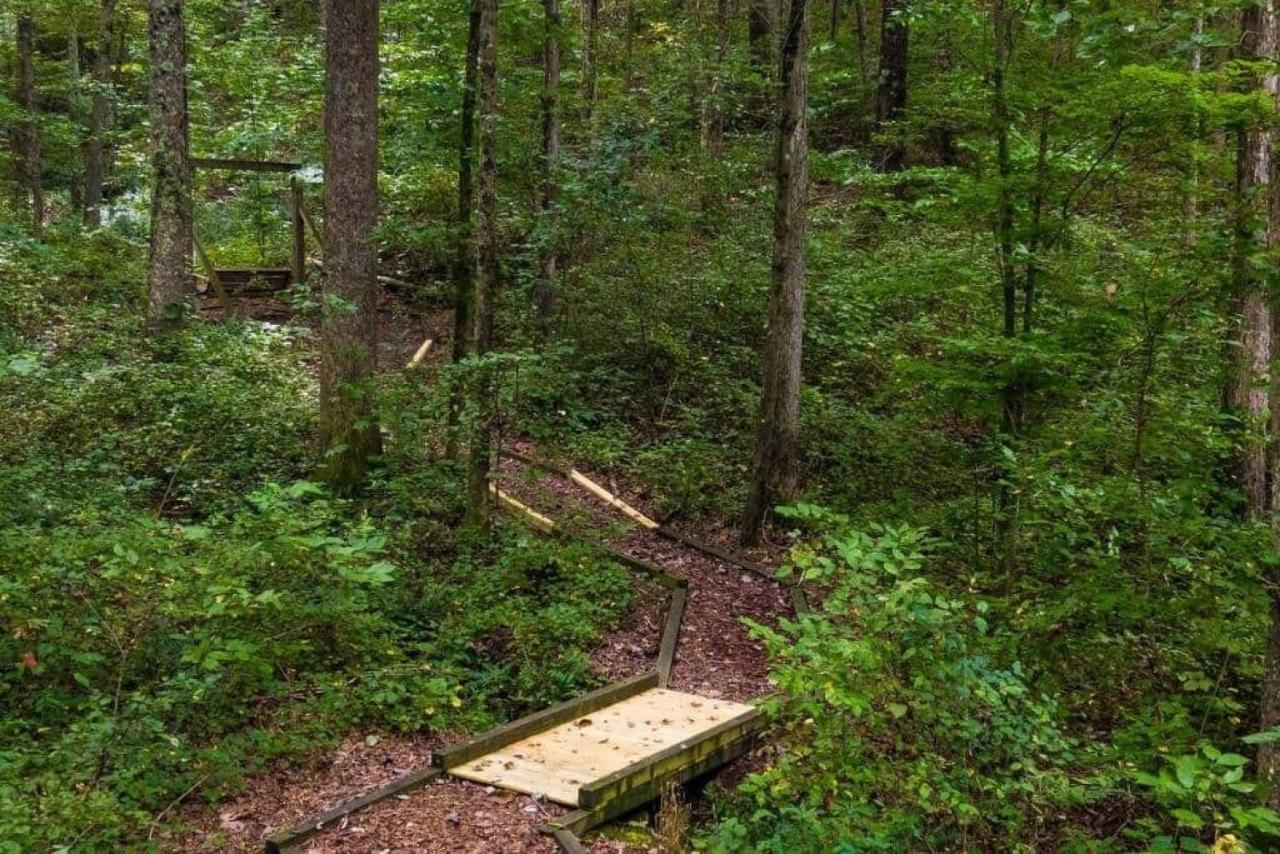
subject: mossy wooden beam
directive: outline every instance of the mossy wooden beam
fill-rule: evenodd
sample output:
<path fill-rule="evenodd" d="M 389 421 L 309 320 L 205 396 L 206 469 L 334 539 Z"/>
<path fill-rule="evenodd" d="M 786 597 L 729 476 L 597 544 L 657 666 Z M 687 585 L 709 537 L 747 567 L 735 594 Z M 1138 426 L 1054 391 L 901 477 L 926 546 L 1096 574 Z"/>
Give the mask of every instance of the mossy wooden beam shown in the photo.
<path fill-rule="evenodd" d="M 529 736 L 575 719 L 657 686 L 659 679 L 658 671 L 654 670 L 610 685 L 488 731 L 476 737 L 438 752 L 434 757 L 434 765 L 446 769 L 471 761 Z"/>
<path fill-rule="evenodd" d="M 659 674 L 659 686 L 664 688 L 668 686 L 688 594 L 687 588 L 681 587 L 673 589 L 669 598 L 667 614 L 656 666 Z"/>
<path fill-rule="evenodd" d="M 322 814 L 303 821 L 273 835 L 265 842 L 265 851 L 269 854 L 277 854 L 295 846 L 338 819 L 378 802 L 419 787 L 440 776 L 444 770 L 438 767 L 430 767 L 404 775 L 379 788 L 345 802 Z"/>
<path fill-rule="evenodd" d="M 592 811 L 579 809 L 565 814 L 549 822 L 540 828 L 540 832 L 550 835 L 555 836 L 558 831 L 567 831 L 576 837 L 589 829 L 602 823 Z"/>
<path fill-rule="evenodd" d="M 753 709 L 695 737 L 668 748 L 602 778 L 584 785 L 579 789 L 579 806 L 592 814 L 595 821 L 602 822 L 625 813 L 660 796 L 663 787 L 669 783 L 683 783 L 729 762 L 746 752 L 750 747 L 756 733 L 764 726 L 765 718 L 761 711 Z"/>

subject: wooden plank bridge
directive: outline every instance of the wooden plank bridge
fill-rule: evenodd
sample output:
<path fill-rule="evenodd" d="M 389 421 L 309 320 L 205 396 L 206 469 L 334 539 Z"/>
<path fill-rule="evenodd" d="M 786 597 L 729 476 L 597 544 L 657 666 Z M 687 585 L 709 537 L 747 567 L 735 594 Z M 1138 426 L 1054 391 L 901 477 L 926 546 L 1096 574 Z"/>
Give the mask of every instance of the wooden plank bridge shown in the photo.
<path fill-rule="evenodd" d="M 667 785 L 687 782 L 725 765 L 750 750 L 765 722 L 762 711 L 752 706 L 667 689 L 687 597 L 687 582 L 648 562 L 620 552 L 604 544 L 591 542 L 604 556 L 645 574 L 668 590 L 664 626 L 655 669 L 508 723 L 435 754 L 432 767 L 415 772 L 270 837 L 265 847 L 270 854 L 293 849 L 306 838 L 352 812 L 445 775 L 539 797 L 575 809 L 543 828 L 566 852 L 582 851 L 576 835 L 627 813 L 659 797 Z M 576 482 L 643 527 L 772 579 L 770 570 L 695 540 L 670 532 L 574 470 Z M 565 534 L 555 522 L 493 487 L 500 504 L 546 534 Z M 798 612 L 809 606 L 799 588 L 792 586 Z M 555 470 L 524 456 L 508 454 L 527 463 Z"/>

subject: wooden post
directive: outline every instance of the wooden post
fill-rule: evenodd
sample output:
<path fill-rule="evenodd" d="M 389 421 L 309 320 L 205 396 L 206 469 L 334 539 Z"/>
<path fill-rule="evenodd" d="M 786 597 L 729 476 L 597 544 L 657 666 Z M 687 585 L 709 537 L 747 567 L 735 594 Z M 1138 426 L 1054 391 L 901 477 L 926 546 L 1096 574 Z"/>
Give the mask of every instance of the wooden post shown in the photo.
<path fill-rule="evenodd" d="M 229 319 L 234 313 L 227 291 L 212 261 L 200 240 L 193 232 L 192 237 L 193 246 L 201 264 L 204 267 L 222 307 L 224 319 Z"/>
<path fill-rule="evenodd" d="M 293 245 L 292 264 L 293 285 L 301 284 L 305 278 L 306 272 L 306 247 L 305 228 L 302 211 L 303 191 L 299 178 L 296 174 L 291 176 L 290 182 L 292 206 Z"/>

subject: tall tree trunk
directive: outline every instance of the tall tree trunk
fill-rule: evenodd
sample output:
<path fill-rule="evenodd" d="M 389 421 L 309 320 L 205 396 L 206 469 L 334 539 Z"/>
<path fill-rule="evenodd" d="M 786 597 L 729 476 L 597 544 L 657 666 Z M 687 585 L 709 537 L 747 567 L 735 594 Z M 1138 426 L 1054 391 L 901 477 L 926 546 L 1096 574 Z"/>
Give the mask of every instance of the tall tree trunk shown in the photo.
<path fill-rule="evenodd" d="M 458 201 L 455 252 L 452 271 L 455 291 L 452 360 L 456 365 L 466 357 L 472 331 L 472 310 L 474 298 L 475 251 L 474 236 L 474 189 L 473 172 L 475 133 L 475 109 L 483 0 L 470 0 L 467 55 L 465 59 L 461 111 L 458 183 Z M 459 384 L 452 389 L 448 419 L 447 456 L 454 457 L 457 453 L 456 433 L 463 402 L 463 388 Z"/>
<path fill-rule="evenodd" d="M 74 136 L 78 138 L 82 132 L 84 121 L 82 74 L 80 58 L 81 41 L 73 21 L 68 38 L 68 98 L 67 115 Z M 84 182 L 83 162 L 72 173 L 69 182 L 69 193 L 72 210 L 83 211 L 85 182 Z"/>
<path fill-rule="evenodd" d="M 338 492 L 349 492 L 358 485 L 381 446 L 372 389 L 377 343 L 377 312 L 376 249 L 372 241 L 378 209 L 377 180 L 379 32 L 378 0 L 328 0 L 326 24 L 325 127 L 325 244 L 324 313 L 322 319 L 320 381 L 320 443 L 324 453 L 323 476 Z"/>
<path fill-rule="evenodd" d="M 183 0 L 149 0 L 150 85 L 150 128 L 153 174 L 148 279 L 148 324 L 152 330 L 170 329 L 180 325 L 194 288 L 188 265 L 192 252 L 192 176 L 190 160 L 186 76 L 186 52 Z"/>
<path fill-rule="evenodd" d="M 84 220 L 87 227 L 99 227 L 102 223 L 102 208 L 106 163 L 106 150 L 105 137 L 111 113 L 111 68 L 114 40 L 116 0 L 102 0 L 98 39 L 92 58 L 93 93 L 87 138 L 85 142 L 85 202 Z"/>
<path fill-rule="evenodd" d="M 1006 91 L 1010 30 L 1005 0 L 996 0 L 992 13 L 994 36 L 994 63 L 992 71 L 992 105 L 997 147 L 998 190 L 995 230 L 997 258 L 1003 301 L 1003 336 L 1012 340 L 1017 334 L 1017 279 L 1014 252 L 1014 213 L 1011 183 L 1012 172 L 1010 149 L 1011 120 Z M 997 523 L 1002 565 L 1008 574 L 1016 564 L 1017 510 L 1010 484 L 1012 472 L 1006 467 L 1002 475 L 998 494 L 999 508 Z M 1001 442 L 1011 446 L 1018 431 L 1022 407 L 1021 394 L 1015 380 L 1009 378 L 1000 392 L 1001 426 Z"/>
<path fill-rule="evenodd" d="M 558 0 L 544 0 L 545 17 L 544 80 L 542 96 L 543 187 L 540 202 L 544 227 L 548 235 L 548 243 L 543 252 L 536 286 L 535 301 L 542 336 L 545 340 L 549 336 L 556 305 L 556 281 L 559 246 L 556 235 L 555 212 L 558 196 L 557 172 L 560 147 L 560 130 L 559 107 L 561 18 Z"/>
<path fill-rule="evenodd" d="M 44 203 L 41 179 L 42 163 L 35 94 L 34 48 L 34 24 L 30 15 L 23 14 L 18 17 L 16 30 L 17 52 L 17 68 L 15 94 L 15 102 L 22 114 L 16 121 L 11 131 L 11 146 L 16 155 L 15 174 L 17 191 L 15 195 L 16 207 L 29 207 L 33 229 L 39 234 L 44 224 Z"/>
<path fill-rule="evenodd" d="M 1274 135 L 1270 121 L 1241 128 L 1237 159 L 1236 210 L 1232 305 L 1233 330 L 1231 376 L 1227 397 L 1228 408 L 1243 422 L 1238 474 L 1250 518 L 1262 519 L 1269 511 L 1273 526 L 1280 537 L 1280 485 L 1272 484 L 1277 491 L 1268 495 L 1268 463 L 1280 469 L 1280 450 L 1276 446 L 1280 424 L 1280 389 L 1273 395 L 1271 370 L 1273 321 L 1276 306 L 1268 292 L 1275 269 L 1275 252 L 1280 239 L 1280 201 L 1273 175 L 1276 165 L 1272 152 Z M 1269 66 L 1277 60 L 1277 21 L 1274 0 L 1265 0 L 1246 6 L 1241 13 L 1240 58 L 1269 68 L 1247 82 L 1250 89 L 1263 91 L 1275 102 L 1279 80 Z M 1280 598 L 1273 577 L 1268 588 L 1271 597 L 1272 619 L 1260 696 L 1259 725 L 1264 730 L 1280 725 Z M 1259 779 L 1268 786 L 1267 805 L 1280 809 L 1280 743 L 1259 745 L 1257 759 Z"/>
<path fill-rule="evenodd" d="M 842 9 L 842 0 L 831 0 L 830 4 L 829 27 L 829 39 L 834 42 L 837 38 Z"/>
<path fill-rule="evenodd" d="M 477 240 L 478 279 L 475 293 L 472 350 L 477 357 L 484 357 L 492 347 L 495 305 L 498 283 L 497 170 L 497 128 L 498 114 L 497 91 L 497 0 L 483 0 L 483 14 L 480 32 L 479 71 L 480 107 L 480 139 L 479 218 Z M 484 527 L 488 521 L 491 457 L 492 371 L 484 368 L 474 382 L 475 416 L 476 422 L 471 437 L 467 514 L 467 524 Z"/>
<path fill-rule="evenodd" d="M 597 97 L 598 36 L 600 0 L 582 0 L 582 18 L 583 36 L 581 78 L 583 93 L 584 124 L 588 124 L 592 118 Z"/>
<path fill-rule="evenodd" d="M 776 196 L 774 210 L 772 276 L 766 339 L 762 362 L 763 384 L 748 497 L 741 535 L 744 545 L 758 542 L 766 512 L 775 500 L 789 500 L 797 492 L 799 475 L 798 458 L 799 402 L 806 274 L 805 261 L 806 206 L 808 167 L 806 111 L 808 26 L 806 0 L 789 0 L 780 54 L 780 106 L 774 156 Z"/>
<path fill-rule="evenodd" d="M 1035 303 L 1038 297 L 1038 283 L 1042 267 L 1040 253 L 1044 240 L 1044 211 L 1048 186 L 1048 152 L 1049 136 L 1047 115 L 1042 115 L 1037 141 L 1037 154 L 1035 170 L 1035 181 L 1030 202 L 1030 226 L 1027 241 L 1027 256 L 1023 287 L 1024 295 L 1022 331 L 1024 335 L 1031 334 L 1033 327 Z"/>
<path fill-rule="evenodd" d="M 712 71 L 707 89 L 703 111 L 704 119 L 702 138 L 703 145 L 714 154 L 722 153 L 726 119 L 726 112 L 724 98 L 725 61 L 729 46 L 730 26 L 730 0 L 717 0 L 715 19 L 715 44 Z"/>
<path fill-rule="evenodd" d="M 897 171 L 903 168 L 905 156 L 901 127 L 892 127 L 903 118 L 907 101 L 908 45 L 909 29 L 907 0 L 884 0 L 882 7 L 880 57 L 876 98 L 877 129 L 881 133 L 889 132 L 895 135 L 893 141 L 886 145 L 881 156 L 881 168 L 885 171 Z"/>
<path fill-rule="evenodd" d="M 1199 216 L 1199 190 L 1200 176 L 1199 153 L 1200 144 L 1204 131 L 1203 118 L 1197 117 L 1195 124 L 1195 134 L 1191 142 L 1188 162 L 1187 185 L 1185 208 L 1186 242 L 1192 245 L 1196 240 L 1198 232 L 1197 223 Z M 1199 86 L 1203 54 L 1201 42 L 1204 31 L 1204 17 L 1201 13 L 1195 17 L 1192 24 L 1191 45 L 1188 60 L 1188 67 L 1191 74 L 1194 88 Z"/>
<path fill-rule="evenodd" d="M 863 81 L 868 81 L 867 16 L 865 0 L 852 0 L 858 61 L 859 79 Z"/>
<path fill-rule="evenodd" d="M 777 0 L 746 0 L 748 19 L 748 36 L 749 56 L 751 64 L 762 76 L 768 76 L 771 72 L 774 55 L 774 25 Z"/>
<path fill-rule="evenodd" d="M 1272 334 L 1267 282 L 1277 235 L 1269 209 L 1273 132 L 1268 123 L 1242 128 L 1238 146 L 1232 308 L 1234 357 L 1227 397 L 1228 409 L 1241 421 L 1241 446 L 1239 462 L 1239 479 L 1250 518 L 1263 518 L 1267 509 L 1266 442 Z M 1275 61 L 1276 39 L 1273 0 L 1246 6 L 1241 15 L 1240 55 L 1243 60 L 1258 62 Z M 1267 72 L 1251 84 L 1275 97 L 1277 76 Z"/>

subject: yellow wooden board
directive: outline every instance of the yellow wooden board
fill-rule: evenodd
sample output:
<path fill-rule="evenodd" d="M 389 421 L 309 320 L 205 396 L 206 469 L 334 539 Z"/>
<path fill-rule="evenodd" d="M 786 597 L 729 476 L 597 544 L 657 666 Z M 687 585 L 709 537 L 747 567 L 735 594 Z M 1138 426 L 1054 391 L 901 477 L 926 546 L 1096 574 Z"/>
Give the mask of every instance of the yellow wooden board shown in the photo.
<path fill-rule="evenodd" d="M 449 769 L 449 774 L 483 784 L 544 797 L 548 800 L 570 806 L 578 805 L 578 788 L 711 729 L 751 709 L 747 705 L 655 688 L 509 745 L 470 762 Z"/>

